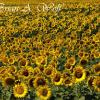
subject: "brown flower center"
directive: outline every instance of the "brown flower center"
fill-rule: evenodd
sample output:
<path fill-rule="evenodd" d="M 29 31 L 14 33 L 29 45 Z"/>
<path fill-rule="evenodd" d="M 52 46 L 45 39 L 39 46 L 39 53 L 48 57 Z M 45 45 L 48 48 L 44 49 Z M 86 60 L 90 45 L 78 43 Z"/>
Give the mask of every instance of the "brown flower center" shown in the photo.
<path fill-rule="evenodd" d="M 99 65 L 95 67 L 95 72 L 99 72 L 100 70 L 100 65 Z"/>
<path fill-rule="evenodd" d="M 40 71 L 42 71 L 43 73 L 44 67 L 40 66 L 42 67 L 39 67 Z"/>
<path fill-rule="evenodd" d="M 29 75 L 28 70 L 24 70 L 23 73 L 24 76 L 28 76 Z"/>
<path fill-rule="evenodd" d="M 21 86 L 17 86 L 15 89 L 15 90 L 17 94 L 23 94 L 24 90 L 25 89 Z"/>
<path fill-rule="evenodd" d="M 86 75 L 87 77 L 91 74 L 90 73 L 89 71 L 86 71 Z"/>
<path fill-rule="evenodd" d="M 14 79 L 10 78 L 7 78 L 5 81 L 7 85 L 13 85 L 14 83 Z"/>
<path fill-rule="evenodd" d="M 13 63 L 13 59 L 11 57 L 9 60 L 10 63 Z"/>
<path fill-rule="evenodd" d="M 93 81 L 94 79 L 95 78 L 91 77 L 88 82 L 88 85 L 91 86 L 93 85 Z"/>
<path fill-rule="evenodd" d="M 49 69 L 47 71 L 46 69 L 46 74 L 49 75 L 53 72 Z"/>
<path fill-rule="evenodd" d="M 66 79 L 65 82 L 65 84 L 70 84 L 70 79 Z"/>
<path fill-rule="evenodd" d="M 69 69 L 71 68 L 71 65 L 69 64 L 65 66 L 68 70 Z"/>
<path fill-rule="evenodd" d="M 33 78 L 29 80 L 29 86 L 32 87 L 33 87 Z"/>
<path fill-rule="evenodd" d="M 48 91 L 46 90 L 48 89 L 43 89 L 42 94 L 43 96 L 47 96 Z"/>
<path fill-rule="evenodd" d="M 79 57 L 82 57 L 83 56 L 83 52 L 80 52 L 79 55 Z"/>
<path fill-rule="evenodd" d="M 20 61 L 20 65 L 23 66 L 27 65 L 26 64 L 26 59 L 25 61 L 24 59 Z"/>
<path fill-rule="evenodd" d="M 40 85 L 45 85 L 46 83 L 44 79 L 40 78 L 37 80 L 38 87 Z"/>
<path fill-rule="evenodd" d="M 88 62 L 87 61 L 83 59 L 82 61 L 81 59 L 81 64 L 84 65 Z"/>
<path fill-rule="evenodd" d="M 63 75 L 64 78 L 69 77 L 71 75 L 69 73 L 65 72 Z"/>
<path fill-rule="evenodd" d="M 81 78 L 83 74 L 81 70 L 77 70 L 75 73 L 75 75 L 77 78 Z"/>
<path fill-rule="evenodd" d="M 59 77 L 61 76 L 57 74 L 54 78 L 55 83 L 56 82 L 59 82 L 61 77 Z"/>

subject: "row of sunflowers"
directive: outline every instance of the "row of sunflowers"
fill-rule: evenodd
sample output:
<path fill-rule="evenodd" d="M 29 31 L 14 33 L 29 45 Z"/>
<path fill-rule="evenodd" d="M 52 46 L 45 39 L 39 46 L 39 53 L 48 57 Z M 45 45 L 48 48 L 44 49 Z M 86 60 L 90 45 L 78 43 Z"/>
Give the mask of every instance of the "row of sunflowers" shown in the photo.
<path fill-rule="evenodd" d="M 90 3 L 82 3 L 76 2 L 78 3 L 66 3 L 62 9 L 58 12 L 52 11 L 51 10 L 43 12 L 34 11 L 30 12 L 0 12 L 0 100 L 90 100 L 100 100 L 100 15 L 99 10 L 100 5 L 98 2 Z"/>

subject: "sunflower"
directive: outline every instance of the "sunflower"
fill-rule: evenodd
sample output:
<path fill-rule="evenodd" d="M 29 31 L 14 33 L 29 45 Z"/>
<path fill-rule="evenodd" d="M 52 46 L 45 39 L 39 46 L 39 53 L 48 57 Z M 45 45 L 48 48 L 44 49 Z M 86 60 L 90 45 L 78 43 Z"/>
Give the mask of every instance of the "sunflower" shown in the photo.
<path fill-rule="evenodd" d="M 64 66 L 66 70 L 72 71 L 73 67 L 73 66 L 68 63 L 67 62 Z"/>
<path fill-rule="evenodd" d="M 48 77 L 52 77 L 55 72 L 55 68 L 51 66 L 49 66 L 44 69 L 44 74 Z"/>
<path fill-rule="evenodd" d="M 21 58 L 20 60 L 19 58 L 19 62 L 20 66 L 27 66 L 28 62 L 25 58 Z"/>
<path fill-rule="evenodd" d="M 53 84 L 58 85 L 62 85 L 63 79 L 63 75 L 62 77 L 61 73 L 57 72 L 53 75 L 52 80 Z"/>
<path fill-rule="evenodd" d="M 7 69 L 7 68 L 3 66 L 4 67 L 0 67 L 0 78 L 1 78 L 6 75 Z"/>
<path fill-rule="evenodd" d="M 98 75 L 93 81 L 93 85 L 95 90 L 98 90 L 96 91 L 100 92 L 100 77 Z"/>
<path fill-rule="evenodd" d="M 15 84 L 15 86 L 13 88 L 13 93 L 16 98 L 24 98 L 28 92 L 28 88 L 26 84 L 25 83 L 21 83 L 19 84 Z"/>
<path fill-rule="evenodd" d="M 93 65 L 93 68 L 92 69 L 95 74 L 100 74 L 100 63 Z"/>
<path fill-rule="evenodd" d="M 9 64 L 14 64 L 15 60 L 16 60 L 14 55 L 10 56 L 10 58 L 8 60 Z"/>
<path fill-rule="evenodd" d="M 8 61 L 11 65 L 12 64 L 14 63 L 14 59 L 13 58 L 9 58 Z"/>
<path fill-rule="evenodd" d="M 44 66 L 40 65 L 42 66 L 38 66 L 41 72 L 45 71 L 44 70 Z"/>
<path fill-rule="evenodd" d="M 41 100 L 46 100 L 50 99 L 51 95 L 52 95 L 51 90 L 50 88 L 46 86 L 47 87 L 42 87 L 38 88 L 36 93 L 37 95 L 40 99 Z"/>
<path fill-rule="evenodd" d="M 26 79 L 27 79 L 31 76 L 29 75 L 32 75 L 33 71 L 33 68 L 29 66 L 22 66 L 20 70 L 19 70 L 17 74 L 19 78 L 20 77 Z"/>
<path fill-rule="evenodd" d="M 65 70 L 62 75 L 64 79 L 71 76 L 71 72 L 69 71 L 67 71 Z"/>
<path fill-rule="evenodd" d="M 63 81 L 64 86 L 72 86 L 74 82 L 72 78 L 70 77 L 66 77 Z"/>
<path fill-rule="evenodd" d="M 33 86 L 34 77 L 30 77 L 28 80 L 28 84 L 29 88 L 32 88 Z"/>
<path fill-rule="evenodd" d="M 85 70 L 86 74 L 86 78 L 88 78 L 91 74 L 91 69 L 87 69 Z"/>
<path fill-rule="evenodd" d="M 75 61 L 76 62 L 74 55 L 73 57 L 68 58 L 67 63 L 71 65 L 75 65 Z"/>
<path fill-rule="evenodd" d="M 5 86 L 10 86 L 14 85 L 15 81 L 15 77 L 11 75 L 8 75 L 3 78 L 2 79 L 2 86 L 7 87 Z"/>
<path fill-rule="evenodd" d="M 76 84 L 78 82 L 79 82 L 83 81 L 86 77 L 86 73 L 82 66 L 78 66 L 74 68 L 73 76 L 74 76 Z"/>
<path fill-rule="evenodd" d="M 86 57 L 82 57 L 80 60 L 80 64 L 82 65 L 86 65 L 88 61 Z"/>
<path fill-rule="evenodd" d="M 33 86 L 36 88 L 40 86 L 46 86 L 47 85 L 47 81 L 44 77 L 40 76 L 38 76 L 34 79 Z"/>
<path fill-rule="evenodd" d="M 87 83 L 87 84 L 90 88 L 93 87 L 93 82 L 95 78 L 94 76 L 90 76 L 89 78 L 88 76 Z"/>
<path fill-rule="evenodd" d="M 22 49 L 18 47 L 17 51 L 19 55 L 20 54 L 22 53 Z"/>
<path fill-rule="evenodd" d="M 80 58 L 84 57 L 84 53 L 85 54 L 82 50 L 79 50 L 78 54 L 78 58 L 79 56 Z"/>

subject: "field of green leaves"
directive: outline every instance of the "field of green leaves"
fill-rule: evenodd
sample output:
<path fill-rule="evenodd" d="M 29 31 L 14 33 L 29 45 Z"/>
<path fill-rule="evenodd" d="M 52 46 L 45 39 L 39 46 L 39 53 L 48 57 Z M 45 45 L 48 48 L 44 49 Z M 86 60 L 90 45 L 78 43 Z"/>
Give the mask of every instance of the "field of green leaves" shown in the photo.
<path fill-rule="evenodd" d="M 96 2 L 77 2 L 55 3 L 50 3 L 30 4 L 23 5 L 21 4 L 19 8 L 14 8 L 15 5 L 4 5 L 1 1 L 0 8 L 0 100 L 100 100 L 100 3 L 95 1 Z"/>

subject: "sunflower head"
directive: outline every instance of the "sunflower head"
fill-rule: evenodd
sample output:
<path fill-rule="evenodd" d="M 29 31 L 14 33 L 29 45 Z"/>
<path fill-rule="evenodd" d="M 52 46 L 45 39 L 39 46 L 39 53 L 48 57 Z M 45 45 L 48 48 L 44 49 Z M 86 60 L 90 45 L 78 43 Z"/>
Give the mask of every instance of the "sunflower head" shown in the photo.
<path fill-rule="evenodd" d="M 100 63 L 93 65 L 93 72 L 96 74 L 100 74 Z"/>
<path fill-rule="evenodd" d="M 25 79 L 28 79 L 33 72 L 33 68 L 29 66 L 21 66 L 23 67 L 19 70 L 18 75 L 18 77 L 21 77 Z"/>
<path fill-rule="evenodd" d="M 80 63 L 82 65 L 86 65 L 88 61 L 87 58 L 83 57 L 85 58 L 81 58 Z"/>
<path fill-rule="evenodd" d="M 65 65 L 65 69 L 68 70 L 72 71 L 73 67 L 73 66 L 67 63 Z"/>
<path fill-rule="evenodd" d="M 44 66 L 39 66 L 40 71 L 43 72 L 44 70 Z"/>
<path fill-rule="evenodd" d="M 44 74 L 48 77 L 52 77 L 55 71 L 55 69 L 53 67 L 49 66 L 44 69 Z"/>
<path fill-rule="evenodd" d="M 57 72 L 53 75 L 52 82 L 56 85 L 61 85 L 63 80 L 63 75 L 62 77 L 61 73 Z"/>
<path fill-rule="evenodd" d="M 28 92 L 28 88 L 26 84 L 22 83 L 18 84 L 14 84 L 16 85 L 13 87 L 13 93 L 16 98 L 24 98 Z"/>
<path fill-rule="evenodd" d="M 89 77 L 91 74 L 91 70 L 87 70 L 85 71 L 86 73 L 86 77 Z"/>
<path fill-rule="evenodd" d="M 40 86 L 44 86 L 47 85 L 47 81 L 44 77 L 38 76 L 37 76 L 34 81 L 33 84 L 35 88 L 36 86 L 36 88 Z"/>
<path fill-rule="evenodd" d="M 36 93 L 37 95 L 40 99 L 41 100 L 48 100 L 51 96 L 51 89 L 46 86 L 47 87 L 42 87 L 38 88 Z"/>
<path fill-rule="evenodd" d="M 29 74 L 28 70 L 26 68 L 24 71 L 23 69 L 22 75 L 27 77 Z"/>
<path fill-rule="evenodd" d="M 75 58 L 76 57 L 70 57 L 69 59 L 68 57 L 67 63 L 71 65 L 74 65 L 76 61 Z"/>
<path fill-rule="evenodd" d="M 78 53 L 78 57 L 80 57 L 80 58 L 84 57 L 84 53 L 81 49 Z"/>
<path fill-rule="evenodd" d="M 96 77 L 90 76 L 87 81 L 87 83 L 89 87 L 93 87 L 93 82 L 95 78 Z"/>
<path fill-rule="evenodd" d="M 34 79 L 35 78 L 31 77 L 28 79 L 28 85 L 30 88 L 33 87 L 33 83 Z"/>
<path fill-rule="evenodd" d="M 8 75 L 2 79 L 2 84 L 4 87 L 9 86 L 10 86 L 14 85 L 15 81 L 15 77 L 12 76 L 12 75 Z"/>
<path fill-rule="evenodd" d="M 66 86 L 72 86 L 74 82 L 72 78 L 70 77 L 68 77 L 63 80 L 63 84 Z"/>
<path fill-rule="evenodd" d="M 0 75 L 1 79 L 3 75 L 4 76 L 6 74 L 7 70 L 7 68 L 5 67 L 0 67 Z"/>
<path fill-rule="evenodd" d="M 9 64 L 14 64 L 15 60 L 15 56 L 11 55 L 13 56 L 9 56 L 11 57 L 8 59 Z"/>
<path fill-rule="evenodd" d="M 19 58 L 19 62 L 20 66 L 27 66 L 28 63 L 26 59 L 25 58 L 21 58 L 20 60 Z"/>
<path fill-rule="evenodd" d="M 63 74 L 63 78 L 66 78 L 71 76 L 71 73 L 66 71 L 64 72 L 63 72 L 62 76 Z"/>
<path fill-rule="evenodd" d="M 79 66 L 77 67 L 75 67 L 74 70 L 73 74 L 76 82 L 80 82 L 84 80 L 86 77 L 86 73 L 84 69 L 82 68 L 84 67 Z"/>
<path fill-rule="evenodd" d="M 93 80 L 93 85 L 95 90 L 99 92 L 100 92 L 100 77 L 99 76 L 97 77 Z"/>

